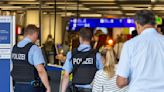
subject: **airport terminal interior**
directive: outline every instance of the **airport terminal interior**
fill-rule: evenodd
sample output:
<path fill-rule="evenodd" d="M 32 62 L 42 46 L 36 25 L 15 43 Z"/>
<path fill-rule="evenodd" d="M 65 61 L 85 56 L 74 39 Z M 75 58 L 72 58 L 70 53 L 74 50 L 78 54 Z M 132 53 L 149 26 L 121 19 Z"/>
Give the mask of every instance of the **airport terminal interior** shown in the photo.
<path fill-rule="evenodd" d="M 116 44 L 120 42 L 123 43 L 129 40 L 137 35 L 135 22 L 133 18 L 135 14 L 138 10 L 152 10 L 156 15 L 157 31 L 164 35 L 164 26 L 163 22 L 164 8 L 164 0 L 0 0 L 0 16 L 15 16 L 15 33 L 16 37 L 15 43 L 17 43 L 23 39 L 24 35 L 24 28 L 29 24 L 35 24 L 40 30 L 39 38 L 36 43 L 42 50 L 47 65 L 60 69 L 63 65 L 66 59 L 67 52 L 68 52 L 78 47 L 79 43 L 78 33 L 81 28 L 86 27 L 91 29 L 94 36 L 92 40 L 95 41 L 99 40 L 98 46 L 92 48 L 98 48 L 98 51 L 101 52 L 102 48 L 108 45 L 112 47 L 117 49 L 116 54 L 118 58 L 120 53 L 120 46 L 115 47 Z M 48 72 L 51 78 L 51 83 L 54 87 L 52 92 L 59 92 L 61 84 L 60 82 L 61 76 L 61 72 L 55 72 L 54 74 L 55 68 L 54 70 L 50 68 L 51 71 Z"/>

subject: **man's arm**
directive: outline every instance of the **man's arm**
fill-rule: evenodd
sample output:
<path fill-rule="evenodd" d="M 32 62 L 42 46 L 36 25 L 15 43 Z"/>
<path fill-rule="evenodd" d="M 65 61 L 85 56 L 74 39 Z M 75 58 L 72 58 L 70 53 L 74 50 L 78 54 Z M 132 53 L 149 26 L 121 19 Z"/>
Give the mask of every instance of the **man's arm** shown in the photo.
<path fill-rule="evenodd" d="M 69 78 L 69 73 L 65 71 L 62 82 L 62 91 L 60 92 L 66 92 L 67 86 L 68 88 Z"/>
<path fill-rule="evenodd" d="M 70 60 L 72 56 L 71 53 L 72 52 L 68 52 L 67 56 L 65 57 L 67 57 L 65 63 L 63 67 L 63 71 L 64 69 L 65 71 L 62 82 L 62 91 L 60 92 L 66 92 L 67 86 L 68 88 L 69 78 L 69 72 L 70 74 L 73 68 L 73 66 Z"/>
<path fill-rule="evenodd" d="M 41 64 L 40 64 L 36 66 L 36 68 L 38 72 L 40 78 L 46 89 L 46 92 L 51 92 L 51 89 L 49 84 L 48 77 L 47 73 L 43 65 Z"/>
<path fill-rule="evenodd" d="M 122 50 L 120 59 L 117 69 L 117 82 L 116 82 L 118 87 L 121 88 L 125 87 L 124 86 L 128 85 L 129 81 L 128 79 L 131 75 L 130 76 L 131 72 L 130 65 L 130 60 L 129 53 L 130 55 L 129 50 L 129 49 L 127 45 L 127 43 L 125 43 Z"/>
<path fill-rule="evenodd" d="M 117 76 L 117 78 L 116 82 L 118 87 L 121 88 L 122 88 L 128 85 L 128 79 L 120 76 Z"/>

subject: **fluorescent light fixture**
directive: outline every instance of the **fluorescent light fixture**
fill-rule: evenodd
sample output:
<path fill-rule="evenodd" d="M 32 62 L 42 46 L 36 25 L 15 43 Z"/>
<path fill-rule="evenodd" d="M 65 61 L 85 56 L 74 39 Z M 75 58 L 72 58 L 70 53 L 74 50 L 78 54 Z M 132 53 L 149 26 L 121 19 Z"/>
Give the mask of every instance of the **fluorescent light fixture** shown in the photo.
<path fill-rule="evenodd" d="M 155 7 L 151 10 L 164 10 L 164 7 Z"/>
<path fill-rule="evenodd" d="M 61 17 L 68 16 L 72 16 L 76 14 L 69 12 L 68 11 L 66 15 L 65 16 L 65 12 L 57 12 L 57 14 L 63 16 Z M 49 13 L 53 15 L 54 15 L 54 12 Z"/>
<path fill-rule="evenodd" d="M 114 15 L 115 14 L 123 14 L 122 11 L 99 11 L 97 12 L 108 14 Z"/>
<path fill-rule="evenodd" d="M 150 7 L 152 5 L 146 4 L 124 4 L 120 6 L 124 7 Z"/>
<path fill-rule="evenodd" d="M 74 16 L 76 14 L 72 13 L 67 13 L 67 15 L 63 14 L 61 14 L 62 17 L 69 16 Z"/>
<path fill-rule="evenodd" d="M 146 8 L 142 8 L 130 7 L 122 7 L 123 10 L 141 10 L 146 9 L 150 9 L 150 7 Z"/>
<path fill-rule="evenodd" d="M 69 10 L 77 10 L 77 7 L 67 7 L 66 9 Z M 79 7 L 79 10 L 90 10 L 90 8 L 83 7 Z M 56 8 L 62 8 L 60 9 L 65 10 L 65 8 L 64 6 L 60 6 Z"/>
<path fill-rule="evenodd" d="M 104 3 L 96 2 L 98 3 L 94 2 L 87 2 L 82 4 L 87 5 L 93 5 L 91 4 L 98 5 L 107 5 L 109 4 L 112 5 L 117 3 L 105 2 Z"/>
<path fill-rule="evenodd" d="M 135 15 L 135 13 L 127 13 L 124 15 L 131 16 Z"/>
<path fill-rule="evenodd" d="M 23 9 L 23 7 L 21 6 L 0 6 L 1 10 L 14 10 Z"/>
<path fill-rule="evenodd" d="M 26 8 L 28 9 L 29 8 L 39 8 L 39 6 L 27 6 Z M 54 6 L 43 6 L 40 8 L 54 8 Z"/>
<path fill-rule="evenodd" d="M 67 6 L 67 8 L 72 7 L 70 8 L 75 7 L 77 8 L 77 5 L 70 5 L 72 6 Z M 65 6 L 59 6 L 56 8 L 65 8 Z M 81 4 L 79 4 L 79 7 L 83 7 L 83 5 Z"/>
<path fill-rule="evenodd" d="M 91 1 L 95 2 L 96 1 L 100 1 L 100 0 L 78 0 L 81 1 Z M 114 0 L 101 0 L 102 1 L 100 2 L 107 1 L 116 1 Z"/>
<path fill-rule="evenodd" d="M 114 6 L 105 7 L 99 6 L 101 7 L 95 6 L 97 7 L 90 7 L 94 9 L 94 8 L 99 9 L 99 8 L 104 9 L 118 9 L 118 7 Z"/>
<path fill-rule="evenodd" d="M 23 2 L 10 2 L 7 4 L 39 4 L 39 2 L 26 1 L 21 1 Z"/>
<path fill-rule="evenodd" d="M 157 1 L 158 0 L 151 0 L 152 3 L 153 1 L 153 3 Z"/>
<path fill-rule="evenodd" d="M 78 3 L 71 2 L 67 2 L 68 5 L 74 5 L 75 4 L 76 5 Z M 54 2 L 45 2 L 45 4 L 55 4 Z M 65 4 L 65 2 L 56 2 L 56 4 L 60 4 L 63 5 L 61 4 Z"/>
<path fill-rule="evenodd" d="M 0 8 L 22 8 L 22 6 L 0 6 Z"/>
<path fill-rule="evenodd" d="M 102 14 L 80 14 L 80 17 L 102 17 Z"/>

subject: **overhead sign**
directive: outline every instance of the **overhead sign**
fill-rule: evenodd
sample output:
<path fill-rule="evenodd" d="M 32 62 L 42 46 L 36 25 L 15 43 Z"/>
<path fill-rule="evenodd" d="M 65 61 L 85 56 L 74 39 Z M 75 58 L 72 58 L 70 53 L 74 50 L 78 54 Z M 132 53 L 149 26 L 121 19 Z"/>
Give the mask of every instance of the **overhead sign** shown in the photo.
<path fill-rule="evenodd" d="M 88 27 L 92 28 L 101 27 L 111 28 L 120 27 L 135 27 L 135 24 L 134 19 L 130 18 L 81 18 L 77 19 L 75 18 L 71 18 L 69 24 L 68 23 L 69 27 L 67 30 L 77 30 L 83 27 Z"/>

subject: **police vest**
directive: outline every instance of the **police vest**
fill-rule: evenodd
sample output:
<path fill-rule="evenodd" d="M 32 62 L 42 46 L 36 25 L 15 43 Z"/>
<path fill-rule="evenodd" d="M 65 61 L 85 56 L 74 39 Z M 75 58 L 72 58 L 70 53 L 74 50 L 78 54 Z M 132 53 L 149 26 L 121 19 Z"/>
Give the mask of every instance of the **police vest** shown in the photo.
<path fill-rule="evenodd" d="M 39 79 L 38 74 L 36 68 L 28 62 L 28 53 L 30 49 L 34 44 L 32 43 L 28 43 L 28 44 L 24 46 L 26 47 L 17 47 L 17 45 L 14 46 L 12 52 L 11 58 L 13 63 L 13 69 L 11 73 L 12 76 L 15 82 L 30 82 L 37 79 L 38 77 Z"/>
<path fill-rule="evenodd" d="M 73 84 L 82 85 L 90 84 L 93 80 L 94 77 L 97 70 L 96 65 L 96 51 L 92 49 L 89 51 L 85 52 L 81 52 L 76 49 L 72 52 L 72 58 L 73 70 L 72 74 L 73 72 L 73 78 L 72 82 Z"/>

